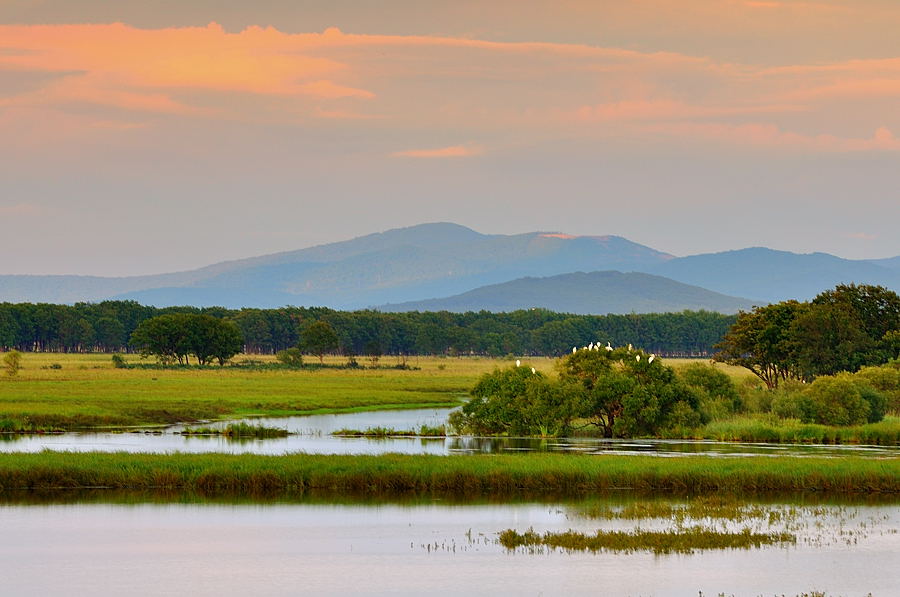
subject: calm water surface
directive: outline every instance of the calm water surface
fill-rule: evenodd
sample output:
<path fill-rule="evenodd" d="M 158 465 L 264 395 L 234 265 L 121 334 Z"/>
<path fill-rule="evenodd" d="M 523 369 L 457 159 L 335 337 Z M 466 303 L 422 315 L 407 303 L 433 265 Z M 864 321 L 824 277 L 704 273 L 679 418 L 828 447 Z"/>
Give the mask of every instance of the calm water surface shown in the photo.
<path fill-rule="evenodd" d="M 677 456 L 699 454 L 736 457 L 757 455 L 826 456 L 848 455 L 878 457 L 900 457 L 900 447 L 866 446 L 827 446 L 727 443 L 703 441 L 659 440 L 608 440 L 588 438 L 557 438 L 546 440 L 526 438 L 483 438 L 459 437 L 427 439 L 406 437 L 379 439 L 331 436 L 332 431 L 343 429 L 365 430 L 374 426 L 413 431 L 423 425 L 436 426 L 445 423 L 450 409 L 426 409 L 382 411 L 294 417 L 243 419 L 248 423 L 283 428 L 294 434 L 284 438 L 231 440 L 217 436 L 184 436 L 177 433 L 185 427 L 178 425 L 167 428 L 159 434 L 137 433 L 69 433 L 54 435 L 0 435 L 0 452 L 37 452 L 42 450 L 159 453 L 250 453 L 275 455 L 300 452 L 320 454 L 374 454 L 393 453 L 446 455 L 451 454 L 532 451 L 574 452 L 603 454 Z M 224 427 L 229 422 L 218 422 L 208 426 Z"/>
<path fill-rule="evenodd" d="M 539 531 L 575 529 L 588 532 L 603 528 L 668 527 L 665 521 L 596 521 L 578 516 L 579 504 L 429 505 L 319 505 L 315 504 L 235 505 L 136 504 L 0 505 L 0 525 L 7 540 L 0 543 L 0 569 L 4 594 L 179 595 L 335 595 L 344 594 L 399 595 L 680 595 L 775 595 L 821 590 L 837 595 L 897 596 L 900 585 L 900 508 L 893 506 L 833 506 L 806 512 L 794 522 L 798 544 L 749 550 L 720 550 L 684 555 L 549 552 L 540 554 L 509 552 L 495 543 L 497 533 L 508 528 Z M 760 528 L 777 530 L 779 526 L 757 521 Z"/>

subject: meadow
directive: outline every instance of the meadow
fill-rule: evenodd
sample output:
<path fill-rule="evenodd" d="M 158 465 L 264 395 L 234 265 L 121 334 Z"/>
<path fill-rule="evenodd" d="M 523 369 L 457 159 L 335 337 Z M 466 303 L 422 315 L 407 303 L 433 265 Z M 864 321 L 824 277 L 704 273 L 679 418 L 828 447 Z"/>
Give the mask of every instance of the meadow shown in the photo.
<path fill-rule="evenodd" d="M 28 353 L 23 356 L 23 368 L 12 379 L 0 374 L 0 430 L 74 429 L 103 426 L 113 427 L 151 425 L 252 416 L 282 416 L 383 409 L 458 405 L 480 375 L 506 362 L 485 358 L 408 358 L 407 369 L 394 368 L 402 362 L 393 357 L 383 357 L 376 368 L 368 368 L 369 362 L 361 360 L 359 368 L 340 368 L 347 359 L 333 357 L 324 359 L 327 367 L 312 366 L 301 369 L 278 368 L 273 356 L 238 356 L 234 360 L 237 365 L 250 360 L 255 365 L 230 367 L 156 368 L 136 355 L 125 355 L 126 363 L 135 368 L 114 368 L 109 354 Z M 550 372 L 554 362 L 549 359 L 533 359 L 534 366 Z"/>

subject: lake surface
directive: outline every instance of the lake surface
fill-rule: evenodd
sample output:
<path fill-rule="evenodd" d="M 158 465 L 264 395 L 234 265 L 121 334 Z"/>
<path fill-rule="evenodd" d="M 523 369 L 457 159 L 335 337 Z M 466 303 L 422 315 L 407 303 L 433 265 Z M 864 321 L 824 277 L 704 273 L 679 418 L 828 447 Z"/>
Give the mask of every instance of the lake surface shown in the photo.
<path fill-rule="evenodd" d="M 74 433 L 35 435 L 0 435 L 0 452 L 38 452 L 43 450 L 151 453 L 247 453 L 276 455 L 300 452 L 315 454 L 376 454 L 391 453 L 448 455 L 457 454 L 542 451 L 587 453 L 591 454 L 650 455 L 673 457 L 697 454 L 734 457 L 763 455 L 778 456 L 837 456 L 900 457 L 900 447 L 773 444 L 746 444 L 727 442 L 670 440 L 608 440 L 593 438 L 555 438 L 551 439 L 450 437 L 446 438 L 383 438 L 337 437 L 330 434 L 341 429 L 364 430 L 373 426 L 413 431 L 423 425 L 434 426 L 444 424 L 451 409 L 425 409 L 379 411 L 295 417 L 241 419 L 247 423 L 282 428 L 294 434 L 284 438 L 231 440 L 220 436 L 185 436 L 178 433 L 186 426 L 176 425 L 156 433 Z M 223 427 L 230 422 L 225 421 L 203 426 Z"/>
<path fill-rule="evenodd" d="M 802 509 L 792 523 L 752 522 L 761 529 L 791 528 L 798 536 L 797 544 L 742 550 L 717 550 L 675 555 L 656 555 L 646 552 L 624 553 L 509 552 L 496 542 L 497 533 L 506 529 L 545 531 L 652 528 L 669 528 L 671 521 L 592 520 L 579 515 L 582 503 L 448 505 L 443 503 L 362 505 L 283 504 L 253 505 L 136 504 L 0 505 L 0 525 L 7 540 L 0 543 L 0 570 L 4 594 L 181 595 L 294 595 L 298 594 L 445 595 L 679 595 L 790 595 L 818 589 L 836 595 L 896 595 L 900 580 L 900 508 L 893 506 L 826 506 Z M 745 523 L 714 523 L 737 528 Z"/>

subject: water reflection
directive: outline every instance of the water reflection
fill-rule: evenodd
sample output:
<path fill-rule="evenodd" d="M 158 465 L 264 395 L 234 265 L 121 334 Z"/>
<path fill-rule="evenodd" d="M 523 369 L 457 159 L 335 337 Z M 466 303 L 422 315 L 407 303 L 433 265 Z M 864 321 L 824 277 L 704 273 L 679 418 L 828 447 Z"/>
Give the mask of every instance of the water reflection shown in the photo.
<path fill-rule="evenodd" d="M 644 551 L 621 553 L 509 552 L 496 542 L 497 534 L 506 529 L 593 532 L 599 529 L 670 528 L 666 519 L 601 521 L 581 515 L 599 502 L 583 502 L 456 505 L 441 504 L 274 504 L 264 505 L 140 504 L 0 505 L 0 528 L 16 541 L 0 542 L 0 568 L 6 594 L 181 594 L 186 590 L 193 595 L 254 594 L 496 595 L 500 594 L 547 595 L 716 595 L 796 594 L 817 589 L 833 594 L 894 594 L 899 581 L 896 569 L 900 508 L 893 506 L 831 506 L 802 509 L 789 523 L 797 544 L 746 550 L 719 550 L 660 556 Z M 773 525 L 763 516 L 757 524 L 776 530 L 784 526 L 780 520 Z M 608 504 L 615 509 L 630 501 L 619 499 Z M 794 509 L 793 503 L 765 507 Z"/>
<path fill-rule="evenodd" d="M 376 454 L 391 453 L 444 455 L 482 453 L 540 452 L 558 452 L 676 457 L 696 454 L 721 457 L 772 456 L 827 456 L 900 457 L 900 447 L 882 446 L 854 446 L 779 444 L 747 444 L 704 441 L 662 440 L 609 440 L 597 438 L 487 438 L 465 437 L 434 438 L 396 437 L 383 438 L 339 437 L 331 435 L 335 430 L 379 427 L 407 430 L 417 429 L 424 425 L 437 426 L 446 422 L 450 409 L 423 409 L 364 412 L 296 417 L 242 419 L 251 424 L 287 429 L 292 435 L 282 438 L 259 439 L 243 438 L 238 441 L 219 436 L 180 436 L 185 426 L 176 425 L 157 433 L 74 433 L 39 435 L 1 435 L 0 452 L 37 452 L 42 450 L 165 453 L 179 452 L 192 453 L 214 452 L 236 454 L 249 453 L 274 455 L 301 452 L 319 454 Z M 230 422 L 216 422 L 209 427 L 223 427 Z"/>

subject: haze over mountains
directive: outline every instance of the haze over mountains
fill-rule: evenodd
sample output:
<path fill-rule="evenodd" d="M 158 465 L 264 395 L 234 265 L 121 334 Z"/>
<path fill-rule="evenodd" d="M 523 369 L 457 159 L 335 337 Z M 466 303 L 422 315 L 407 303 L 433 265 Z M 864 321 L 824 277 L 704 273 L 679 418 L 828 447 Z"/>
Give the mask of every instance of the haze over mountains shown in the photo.
<path fill-rule="evenodd" d="M 452 223 L 433 223 L 398 229 L 305 249 L 216 264 L 196 270 L 161 275 L 115 278 L 76 276 L 0 276 L 0 301 L 66 303 L 130 298 L 146 304 L 242 307 L 275 307 L 285 305 L 322 305 L 340 309 L 355 309 L 387 304 L 406 310 L 405 303 L 452 297 L 448 304 L 468 304 L 473 309 L 520 305 L 528 296 L 532 306 L 564 311 L 605 313 L 619 312 L 674 311 L 697 306 L 726 312 L 756 304 L 793 298 L 808 299 L 840 282 L 879 284 L 900 291 L 900 257 L 858 262 L 820 253 L 800 254 L 756 248 L 678 258 L 617 236 L 581 236 L 536 232 L 514 235 L 487 235 Z M 609 272 L 639 272 L 669 279 L 665 281 L 651 276 L 614 275 Z M 580 272 L 601 274 L 559 277 L 546 282 L 536 279 Z M 581 302 L 567 299 L 552 288 L 585 298 Z"/>

